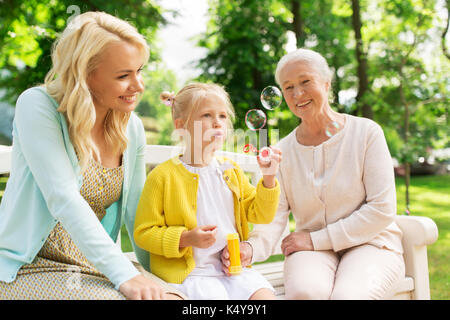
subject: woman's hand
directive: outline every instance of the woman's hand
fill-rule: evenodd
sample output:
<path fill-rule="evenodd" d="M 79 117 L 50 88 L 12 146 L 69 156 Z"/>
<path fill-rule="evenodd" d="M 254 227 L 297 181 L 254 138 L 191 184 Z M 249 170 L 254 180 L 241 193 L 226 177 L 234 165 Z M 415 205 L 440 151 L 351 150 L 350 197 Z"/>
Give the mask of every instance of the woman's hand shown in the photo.
<path fill-rule="evenodd" d="M 270 162 L 265 162 L 261 161 L 259 154 L 257 157 L 257 161 L 263 175 L 263 185 L 267 188 L 272 188 L 276 185 L 275 181 L 275 177 L 278 171 L 280 163 L 282 159 L 282 153 L 280 149 L 271 146 L 272 153 L 270 157 Z"/>
<path fill-rule="evenodd" d="M 240 251 L 241 265 L 243 268 L 251 264 L 252 257 L 253 253 L 253 249 L 251 245 L 247 242 L 240 242 Z M 222 268 L 224 272 L 227 276 L 231 276 L 228 269 L 230 265 L 228 247 L 226 246 L 223 250 L 221 255 L 222 267 Z"/>
<path fill-rule="evenodd" d="M 282 241 L 281 247 L 282 253 L 286 256 L 298 251 L 313 251 L 314 249 L 310 234 L 309 232 L 299 231 L 290 233 L 287 237 L 285 237 Z"/>
<path fill-rule="evenodd" d="M 156 283 L 147 278 L 140 274 L 123 283 L 119 288 L 119 290 L 127 299 L 132 300 L 160 300 L 165 299 L 165 289 Z"/>
<path fill-rule="evenodd" d="M 204 226 L 200 226 L 188 231 L 185 231 L 181 234 L 179 247 L 182 248 L 190 246 L 200 248 L 207 248 L 214 244 L 216 240 L 217 226 L 211 225 Z"/>

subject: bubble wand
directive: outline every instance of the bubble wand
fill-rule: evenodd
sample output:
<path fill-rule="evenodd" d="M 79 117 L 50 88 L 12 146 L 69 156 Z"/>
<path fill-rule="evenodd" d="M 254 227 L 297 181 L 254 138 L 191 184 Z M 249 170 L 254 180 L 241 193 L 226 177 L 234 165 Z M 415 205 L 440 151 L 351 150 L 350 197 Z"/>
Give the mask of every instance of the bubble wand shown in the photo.
<path fill-rule="evenodd" d="M 282 96 L 281 92 L 277 87 L 273 86 L 268 86 L 261 91 L 260 100 L 263 107 L 268 110 L 273 110 L 281 105 L 282 100 Z M 256 131 L 261 129 L 265 126 L 267 119 L 266 114 L 262 110 L 256 109 L 250 109 L 246 114 L 245 118 L 245 122 L 247 126 L 250 130 Z M 271 156 L 273 152 L 270 147 L 264 147 L 259 150 L 251 144 L 246 144 L 242 150 L 246 153 L 252 152 L 259 153 L 260 160 L 269 164 Z"/>
<path fill-rule="evenodd" d="M 263 162 L 270 162 L 270 158 L 273 153 L 272 149 L 269 147 L 264 147 L 259 150 L 256 148 L 251 144 L 246 144 L 243 149 L 243 150 L 245 153 L 252 152 L 259 153 L 260 159 Z"/>

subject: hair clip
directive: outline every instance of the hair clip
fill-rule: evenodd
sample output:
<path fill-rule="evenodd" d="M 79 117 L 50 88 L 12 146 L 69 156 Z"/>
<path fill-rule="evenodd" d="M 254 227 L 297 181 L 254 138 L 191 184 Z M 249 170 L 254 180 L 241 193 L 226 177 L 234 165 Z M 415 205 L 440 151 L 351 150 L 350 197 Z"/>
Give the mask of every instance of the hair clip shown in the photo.
<path fill-rule="evenodd" d="M 172 107 L 174 103 L 175 97 L 175 96 L 174 92 L 170 92 L 170 96 L 165 100 L 162 102 L 167 106 Z"/>
<path fill-rule="evenodd" d="M 162 102 L 167 106 L 172 106 L 173 104 L 173 98 L 168 98 Z"/>

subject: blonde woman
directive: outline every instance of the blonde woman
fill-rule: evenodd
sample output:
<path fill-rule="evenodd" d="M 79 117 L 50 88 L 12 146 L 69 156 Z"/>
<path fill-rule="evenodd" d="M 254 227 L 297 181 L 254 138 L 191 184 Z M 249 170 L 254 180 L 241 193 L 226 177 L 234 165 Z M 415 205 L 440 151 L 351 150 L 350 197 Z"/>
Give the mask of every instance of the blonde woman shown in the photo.
<path fill-rule="evenodd" d="M 0 299 L 160 299 L 172 297 L 177 293 L 162 281 L 132 264 L 115 243 L 123 222 L 132 236 L 136 208 L 145 180 L 144 146 L 146 142 L 142 123 L 133 112 L 143 88 L 141 71 L 150 54 L 144 38 L 128 23 L 105 13 L 88 12 L 78 16 L 55 44 L 52 55 L 53 66 L 45 78 L 45 85 L 26 90 L 17 100 L 13 132 L 12 169 L 0 209 Z M 148 254 L 136 247 L 132 240 L 138 259 L 148 270 Z"/>

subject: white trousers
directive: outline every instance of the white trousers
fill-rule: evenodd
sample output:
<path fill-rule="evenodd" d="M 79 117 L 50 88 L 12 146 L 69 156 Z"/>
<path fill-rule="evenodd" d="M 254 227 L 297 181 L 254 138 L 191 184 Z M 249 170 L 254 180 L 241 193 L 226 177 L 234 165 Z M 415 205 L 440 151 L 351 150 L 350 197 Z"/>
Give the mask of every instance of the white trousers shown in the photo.
<path fill-rule="evenodd" d="M 189 275 L 182 284 L 176 284 L 170 283 L 171 286 L 184 293 L 189 299 L 196 300 L 247 300 L 257 291 L 263 288 L 267 288 L 275 293 L 275 291 L 271 284 L 256 270 L 247 268 L 244 267 L 240 275 L 232 276 L 227 277 L 224 273 L 223 276 L 207 276 Z"/>
<path fill-rule="evenodd" d="M 386 249 L 381 249 L 371 245 L 365 244 L 338 252 L 331 251 L 302 251 L 294 253 L 286 258 L 284 266 L 284 278 L 286 299 L 307 299 L 322 300 L 326 299 L 341 300 L 362 300 L 383 299 L 387 298 L 392 289 L 405 275 L 405 267 L 402 255 Z"/>

